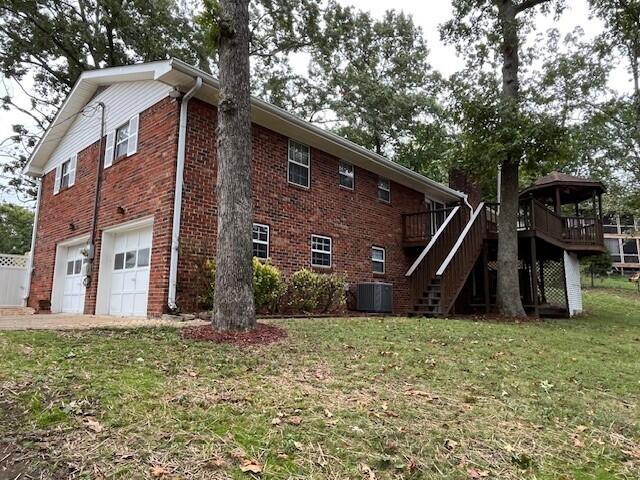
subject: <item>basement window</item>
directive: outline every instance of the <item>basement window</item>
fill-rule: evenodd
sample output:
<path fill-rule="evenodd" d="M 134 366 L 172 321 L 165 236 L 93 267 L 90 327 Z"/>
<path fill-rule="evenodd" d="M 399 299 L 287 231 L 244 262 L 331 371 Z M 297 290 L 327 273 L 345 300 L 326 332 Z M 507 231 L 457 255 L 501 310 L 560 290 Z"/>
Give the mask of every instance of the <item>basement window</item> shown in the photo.
<path fill-rule="evenodd" d="M 385 267 L 386 253 L 385 248 L 373 246 L 371 255 L 372 265 L 372 269 L 373 273 L 377 273 L 384 274 L 385 272 Z"/>
<path fill-rule="evenodd" d="M 332 248 L 332 238 L 318 235 L 311 235 L 311 265 L 315 267 L 330 268 L 332 264 L 331 254 Z"/>
<path fill-rule="evenodd" d="M 253 256 L 261 260 L 267 260 L 269 256 L 269 226 L 261 224 L 253 223 Z"/>
<path fill-rule="evenodd" d="M 354 189 L 354 169 L 353 165 L 347 162 L 341 161 L 339 165 L 339 185 L 344 188 L 352 190 Z"/>
<path fill-rule="evenodd" d="M 290 140 L 289 139 L 288 158 L 288 182 L 308 189 L 310 185 L 310 148 L 306 145 Z"/>
<path fill-rule="evenodd" d="M 390 203 L 390 179 L 383 177 L 379 177 L 378 182 L 378 199 L 386 203 Z"/>

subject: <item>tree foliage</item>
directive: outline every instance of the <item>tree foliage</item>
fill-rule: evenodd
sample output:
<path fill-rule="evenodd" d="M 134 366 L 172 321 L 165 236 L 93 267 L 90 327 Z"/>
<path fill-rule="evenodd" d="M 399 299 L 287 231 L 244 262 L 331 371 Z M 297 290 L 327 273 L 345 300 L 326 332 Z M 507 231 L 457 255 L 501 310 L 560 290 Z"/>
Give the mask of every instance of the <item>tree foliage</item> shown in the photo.
<path fill-rule="evenodd" d="M 9 254 L 24 254 L 30 250 L 34 214 L 28 209 L 21 206 L 7 203 L 0 203 L 0 253 Z"/>

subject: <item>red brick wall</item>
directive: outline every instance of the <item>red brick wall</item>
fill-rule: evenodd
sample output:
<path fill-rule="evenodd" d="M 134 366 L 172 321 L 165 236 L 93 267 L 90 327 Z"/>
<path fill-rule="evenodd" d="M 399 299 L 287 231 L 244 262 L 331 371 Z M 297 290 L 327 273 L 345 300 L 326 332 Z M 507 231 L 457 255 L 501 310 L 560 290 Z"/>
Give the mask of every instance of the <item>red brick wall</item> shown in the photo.
<path fill-rule="evenodd" d="M 135 219 L 150 216 L 154 217 L 148 311 L 149 315 L 158 315 L 166 311 L 176 158 L 179 103 L 175 100 L 166 98 L 140 114 L 138 153 L 119 161 L 104 171 L 98 220 L 98 229 L 95 261 L 93 267 L 93 282 L 86 292 L 85 313 L 94 313 L 96 296 L 102 230 Z M 97 142 L 78 153 L 75 185 L 53 196 L 54 171 L 49 172 L 43 179 L 34 263 L 34 268 L 28 305 L 36 308 L 39 300 L 51 300 L 51 295 L 56 249 L 57 243 L 89 233 L 93 208 L 99 146 Z M 119 205 L 124 208 L 125 214 L 118 213 Z M 75 229 L 71 230 L 69 224 L 74 223 Z"/>
<path fill-rule="evenodd" d="M 262 127 L 253 125 L 253 159 L 254 221 L 270 225 L 270 255 L 273 262 L 286 276 L 303 267 L 310 267 L 310 238 L 312 233 L 332 237 L 333 272 L 345 274 L 350 283 L 375 280 L 394 283 L 394 305 L 397 312 L 409 308 L 409 293 L 404 274 L 415 259 L 401 248 L 401 214 L 423 210 L 423 194 L 392 182 L 391 189 L 391 205 L 377 200 L 377 174 L 355 167 L 355 191 L 340 188 L 338 184 L 338 159 L 315 149 L 311 149 L 311 186 L 309 190 L 287 184 L 287 160 L 288 138 Z M 177 295 L 177 303 L 184 312 L 197 309 L 197 294 L 202 293 L 203 283 L 199 268 L 204 259 L 215 256 L 216 220 L 215 184 L 216 180 L 215 107 L 193 99 L 189 105 L 189 112 Z M 372 274 L 371 245 L 386 247 L 386 274 Z"/>

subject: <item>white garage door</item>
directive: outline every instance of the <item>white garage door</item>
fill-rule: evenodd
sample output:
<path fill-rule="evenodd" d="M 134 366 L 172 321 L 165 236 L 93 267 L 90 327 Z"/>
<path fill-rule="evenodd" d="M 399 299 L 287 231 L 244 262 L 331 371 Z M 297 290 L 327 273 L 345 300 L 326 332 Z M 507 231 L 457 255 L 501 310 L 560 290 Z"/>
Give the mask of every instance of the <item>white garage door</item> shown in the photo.
<path fill-rule="evenodd" d="M 80 252 L 84 245 L 68 247 L 66 253 L 65 271 L 62 308 L 62 312 L 69 313 L 83 313 L 84 309 L 85 291 L 85 287 L 83 283 L 82 266 L 86 259 Z"/>
<path fill-rule="evenodd" d="M 146 316 L 147 312 L 151 245 L 152 228 L 146 228 L 118 234 L 115 238 L 112 264 L 113 268 L 109 309 L 109 314 L 125 316 L 131 315 L 136 316 Z"/>

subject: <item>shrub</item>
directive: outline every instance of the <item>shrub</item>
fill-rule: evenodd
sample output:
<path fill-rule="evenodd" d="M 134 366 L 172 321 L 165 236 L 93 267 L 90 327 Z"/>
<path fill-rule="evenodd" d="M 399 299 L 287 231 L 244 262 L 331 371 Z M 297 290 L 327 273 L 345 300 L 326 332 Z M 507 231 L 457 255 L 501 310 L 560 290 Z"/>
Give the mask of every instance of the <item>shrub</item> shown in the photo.
<path fill-rule="evenodd" d="M 291 313 L 324 313 L 337 310 L 343 307 L 346 303 L 345 296 L 345 281 L 344 277 L 333 274 L 325 274 L 317 273 L 305 268 L 303 268 L 292 275 L 287 283 L 284 308 Z"/>
<path fill-rule="evenodd" d="M 254 257 L 253 260 L 253 274 L 254 298 L 256 311 L 261 312 L 271 313 L 275 312 L 281 295 L 283 290 L 284 285 L 280 271 L 274 266 L 267 261 L 263 262 Z"/>
<path fill-rule="evenodd" d="M 255 258 L 253 260 L 253 275 L 254 299 L 256 311 L 264 313 L 274 313 L 283 290 L 283 283 L 280 271 L 268 262 L 262 262 Z M 209 310 L 213 308 L 215 287 L 216 265 L 215 259 L 207 259 L 200 267 L 201 275 L 204 279 L 205 288 L 204 289 L 205 293 L 197 298 L 201 308 Z"/>

